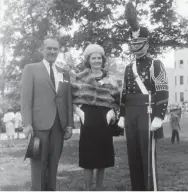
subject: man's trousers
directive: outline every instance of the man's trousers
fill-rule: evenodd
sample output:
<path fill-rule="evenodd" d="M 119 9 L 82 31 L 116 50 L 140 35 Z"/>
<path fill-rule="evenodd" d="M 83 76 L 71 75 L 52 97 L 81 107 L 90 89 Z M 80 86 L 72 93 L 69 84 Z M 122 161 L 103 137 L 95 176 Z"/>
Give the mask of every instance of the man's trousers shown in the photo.
<path fill-rule="evenodd" d="M 63 147 L 64 139 L 64 132 L 62 128 L 61 129 L 60 120 L 57 112 L 57 114 L 54 123 L 51 129 L 50 130 L 38 131 L 34 131 L 35 135 L 40 138 L 42 147 L 41 152 L 41 156 L 39 160 L 31 159 L 31 176 L 32 184 L 31 189 L 34 191 L 51 191 L 56 190 L 56 177 L 59 159 L 61 155 Z"/>
<path fill-rule="evenodd" d="M 127 139 L 128 160 L 129 164 L 130 174 L 132 189 L 134 191 L 138 191 L 153 190 L 153 178 L 155 178 L 156 178 L 156 175 L 153 177 L 152 166 L 152 147 L 154 151 L 154 156 L 153 161 L 155 161 L 156 157 L 156 151 L 155 145 L 156 141 L 153 137 L 153 142 L 151 142 L 153 134 L 150 134 L 150 172 L 149 177 L 151 179 L 148 179 L 148 155 L 149 127 L 149 123 L 147 110 L 148 102 L 148 95 L 143 95 L 139 94 L 141 95 L 129 95 L 126 97 L 125 110 L 126 135 Z M 148 190 L 148 180 L 150 181 L 150 187 Z M 156 162 L 153 162 L 155 167 L 156 169 Z"/>

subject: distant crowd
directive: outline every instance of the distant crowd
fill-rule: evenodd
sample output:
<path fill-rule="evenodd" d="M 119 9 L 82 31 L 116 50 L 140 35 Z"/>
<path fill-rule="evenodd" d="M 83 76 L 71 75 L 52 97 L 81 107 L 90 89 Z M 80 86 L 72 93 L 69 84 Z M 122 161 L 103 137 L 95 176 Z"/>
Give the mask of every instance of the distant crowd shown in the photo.
<path fill-rule="evenodd" d="M 22 119 L 20 109 L 20 107 L 19 107 L 15 110 L 11 107 L 7 109 L 7 111 L 3 114 L 2 114 L 1 118 L 0 133 L 5 132 L 7 136 L 7 147 L 13 147 L 14 145 L 14 141 L 16 133 L 17 133 L 16 139 L 17 137 L 19 140 L 19 133 L 23 131 L 22 124 Z"/>

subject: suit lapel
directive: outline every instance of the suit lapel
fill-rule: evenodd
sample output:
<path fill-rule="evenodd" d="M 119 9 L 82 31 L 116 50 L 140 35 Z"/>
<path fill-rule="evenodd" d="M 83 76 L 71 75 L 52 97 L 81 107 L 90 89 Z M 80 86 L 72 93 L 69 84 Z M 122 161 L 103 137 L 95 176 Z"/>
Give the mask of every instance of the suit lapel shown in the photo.
<path fill-rule="evenodd" d="M 47 70 L 44 64 L 43 63 L 42 61 L 41 63 L 41 67 L 44 69 L 42 69 L 44 72 L 45 77 L 47 81 L 51 87 L 54 91 L 55 92 L 56 92 L 55 88 L 51 80 L 50 75 L 49 75 Z"/>

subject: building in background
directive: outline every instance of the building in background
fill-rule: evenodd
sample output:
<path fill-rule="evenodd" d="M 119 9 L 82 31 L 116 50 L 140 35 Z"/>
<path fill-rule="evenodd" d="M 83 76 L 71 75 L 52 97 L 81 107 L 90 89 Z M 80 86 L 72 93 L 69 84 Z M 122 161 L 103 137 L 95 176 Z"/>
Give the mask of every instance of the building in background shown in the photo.
<path fill-rule="evenodd" d="M 168 105 L 172 105 L 175 104 L 174 101 L 175 103 L 174 98 L 175 91 L 174 86 L 174 68 L 166 68 L 167 77 L 168 77 L 169 92 L 169 100 Z"/>
<path fill-rule="evenodd" d="M 174 64 L 173 68 L 166 68 L 167 76 L 168 76 L 169 88 L 169 106 L 173 105 L 177 105 L 182 106 L 183 104 L 187 111 L 188 109 L 188 49 L 186 48 L 182 49 L 179 49 L 174 51 Z"/>
<path fill-rule="evenodd" d="M 182 49 L 176 50 L 174 55 L 175 59 L 174 68 L 174 103 L 177 104 L 181 104 L 184 102 L 188 102 L 188 49 L 186 48 L 187 49 Z"/>

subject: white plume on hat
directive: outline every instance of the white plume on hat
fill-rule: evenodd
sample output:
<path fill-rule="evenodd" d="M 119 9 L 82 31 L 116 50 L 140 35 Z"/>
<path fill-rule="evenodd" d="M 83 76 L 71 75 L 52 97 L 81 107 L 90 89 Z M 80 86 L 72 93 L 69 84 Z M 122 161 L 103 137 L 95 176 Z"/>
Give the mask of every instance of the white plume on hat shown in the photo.
<path fill-rule="evenodd" d="M 101 45 L 95 44 L 89 44 L 84 51 L 83 55 L 86 60 L 90 54 L 95 53 L 100 53 L 101 55 L 105 55 L 105 53 L 103 47 L 99 46 Z"/>

